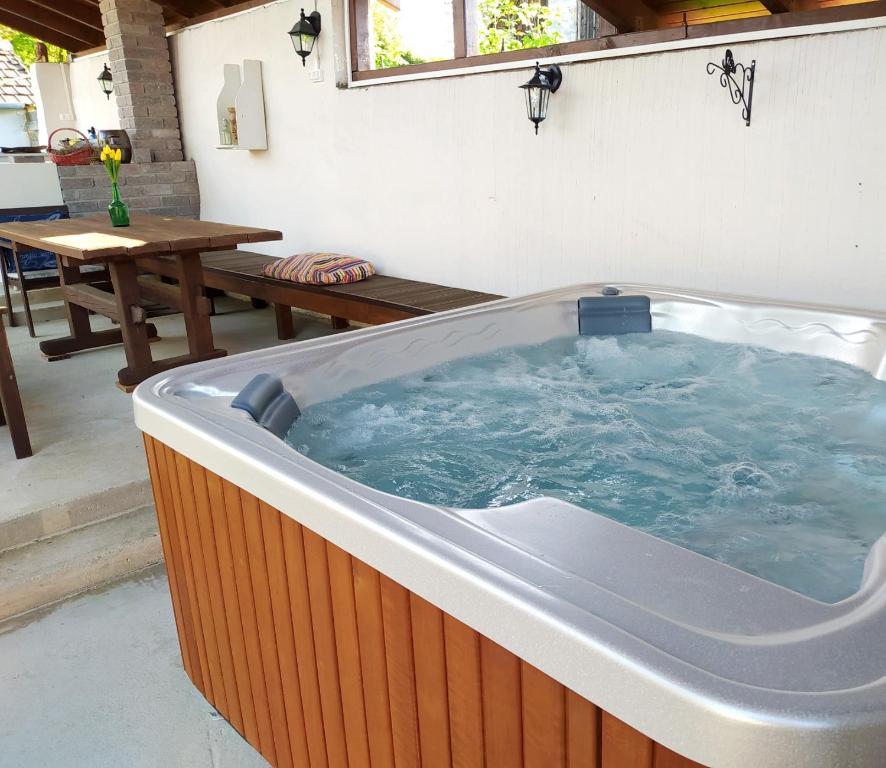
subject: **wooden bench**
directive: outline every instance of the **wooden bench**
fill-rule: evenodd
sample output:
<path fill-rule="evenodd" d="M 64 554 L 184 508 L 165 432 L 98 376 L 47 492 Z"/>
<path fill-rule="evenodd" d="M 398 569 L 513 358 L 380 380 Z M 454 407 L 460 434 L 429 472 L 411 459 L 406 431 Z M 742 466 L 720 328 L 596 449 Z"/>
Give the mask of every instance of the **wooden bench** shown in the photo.
<path fill-rule="evenodd" d="M 275 261 L 275 257 L 238 250 L 202 254 L 203 280 L 205 287 L 248 296 L 274 305 L 279 339 L 287 340 L 294 336 L 291 308 L 297 308 L 331 316 L 334 328 L 347 327 L 349 321 L 371 324 L 379 324 L 472 305 L 501 298 L 497 295 L 380 275 L 354 283 L 324 286 L 300 284 L 264 276 L 261 269 L 265 264 Z"/>

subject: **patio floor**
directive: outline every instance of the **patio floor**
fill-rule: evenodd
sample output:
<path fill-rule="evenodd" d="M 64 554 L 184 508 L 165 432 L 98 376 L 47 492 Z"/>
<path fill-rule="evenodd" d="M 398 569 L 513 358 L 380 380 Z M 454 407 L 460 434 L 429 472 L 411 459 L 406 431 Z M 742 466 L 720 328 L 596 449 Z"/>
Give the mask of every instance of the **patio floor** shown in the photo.
<path fill-rule="evenodd" d="M 67 333 L 66 321 L 56 320 L 37 324 L 38 339 L 30 339 L 24 326 L 8 329 L 11 349 L 35 456 L 17 462 L 5 427 L 0 430 L 0 550 L 151 503 L 141 435 L 133 424 L 131 399 L 115 387 L 116 371 L 125 365 L 121 346 L 84 352 L 62 361 L 48 363 L 40 356 L 37 341 Z M 234 353 L 277 345 L 273 309 L 254 311 L 248 303 L 227 297 L 218 301 L 219 314 L 212 319 L 216 345 Z M 162 340 L 152 346 L 156 358 L 183 353 L 187 348 L 182 319 L 178 314 L 155 319 Z M 297 313 L 296 320 L 297 339 L 311 338 L 331 332 L 328 320 L 316 315 Z M 102 317 L 92 318 L 96 329 L 111 324 Z"/>
<path fill-rule="evenodd" d="M 47 610 L 30 614 L 27 620 L 10 620 L 0 625 L 0 766 L 84 767 L 97 768 L 153 768 L 160 766 L 187 768 L 259 768 L 268 764 L 220 717 L 192 685 L 182 669 L 165 572 L 160 565 L 127 580 L 76 597 Z"/>

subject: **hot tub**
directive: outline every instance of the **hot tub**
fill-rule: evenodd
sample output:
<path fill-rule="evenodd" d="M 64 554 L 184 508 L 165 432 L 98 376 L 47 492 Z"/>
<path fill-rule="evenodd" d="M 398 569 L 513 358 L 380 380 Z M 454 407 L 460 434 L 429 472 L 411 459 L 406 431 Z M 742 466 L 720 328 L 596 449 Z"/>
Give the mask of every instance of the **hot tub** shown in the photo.
<path fill-rule="evenodd" d="M 554 498 L 538 498 L 502 508 L 456 509 L 412 501 L 372 489 L 302 456 L 230 403 L 257 373 L 277 375 L 302 409 L 369 384 L 504 347 L 542 343 L 576 332 L 577 298 L 600 295 L 603 285 L 582 285 L 189 366 L 147 381 L 134 394 L 136 419 L 145 439 L 184 666 L 194 684 L 230 723 L 274 765 L 577 766 L 883 766 L 886 751 L 886 537 L 871 547 L 858 591 L 834 604 L 819 601 Z M 886 381 L 886 316 L 621 284 L 621 294 L 649 296 L 653 329 L 836 359 Z"/>

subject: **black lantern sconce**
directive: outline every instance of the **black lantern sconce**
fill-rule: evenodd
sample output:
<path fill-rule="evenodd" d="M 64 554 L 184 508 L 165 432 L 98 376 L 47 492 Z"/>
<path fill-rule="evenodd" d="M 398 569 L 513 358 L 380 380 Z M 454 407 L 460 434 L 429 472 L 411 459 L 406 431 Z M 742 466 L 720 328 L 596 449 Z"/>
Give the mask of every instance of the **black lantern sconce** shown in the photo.
<path fill-rule="evenodd" d="M 300 18 L 289 32 L 295 51 L 302 59 L 303 66 L 306 66 L 306 59 L 313 50 L 314 44 L 321 31 L 321 14 L 316 10 L 306 16 L 302 8 Z"/>
<path fill-rule="evenodd" d="M 111 71 L 108 64 L 104 64 L 103 70 L 97 79 L 100 85 L 102 91 L 106 96 L 108 101 L 113 90 L 113 79 Z"/>
<path fill-rule="evenodd" d="M 742 105 L 742 117 L 745 121 L 746 126 L 750 126 L 755 75 L 755 60 L 751 60 L 750 67 L 740 63 L 736 64 L 731 50 L 727 49 L 720 65 L 712 62 L 707 64 L 707 71 L 709 75 L 719 71 L 720 84 L 729 91 L 733 103 Z"/>
<path fill-rule="evenodd" d="M 528 119 L 534 124 L 536 136 L 538 133 L 538 125 L 546 119 L 550 94 L 556 92 L 562 83 L 562 73 L 560 67 L 554 64 L 542 70 L 536 61 L 534 74 L 530 80 L 519 87 L 525 90 L 527 113 Z"/>

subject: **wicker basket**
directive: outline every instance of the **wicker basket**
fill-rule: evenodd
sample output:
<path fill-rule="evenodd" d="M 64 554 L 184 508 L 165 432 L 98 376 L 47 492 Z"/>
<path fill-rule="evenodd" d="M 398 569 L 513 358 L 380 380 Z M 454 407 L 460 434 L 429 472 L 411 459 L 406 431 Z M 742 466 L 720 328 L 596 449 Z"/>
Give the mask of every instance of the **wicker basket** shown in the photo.
<path fill-rule="evenodd" d="M 48 138 L 48 154 L 53 163 L 60 166 L 87 165 L 91 163 L 94 157 L 94 150 L 86 136 L 77 129 L 69 128 L 60 128 L 53 131 Z M 61 131 L 69 131 L 77 134 L 83 139 L 70 146 L 56 148 L 52 146 L 53 137 Z"/>

